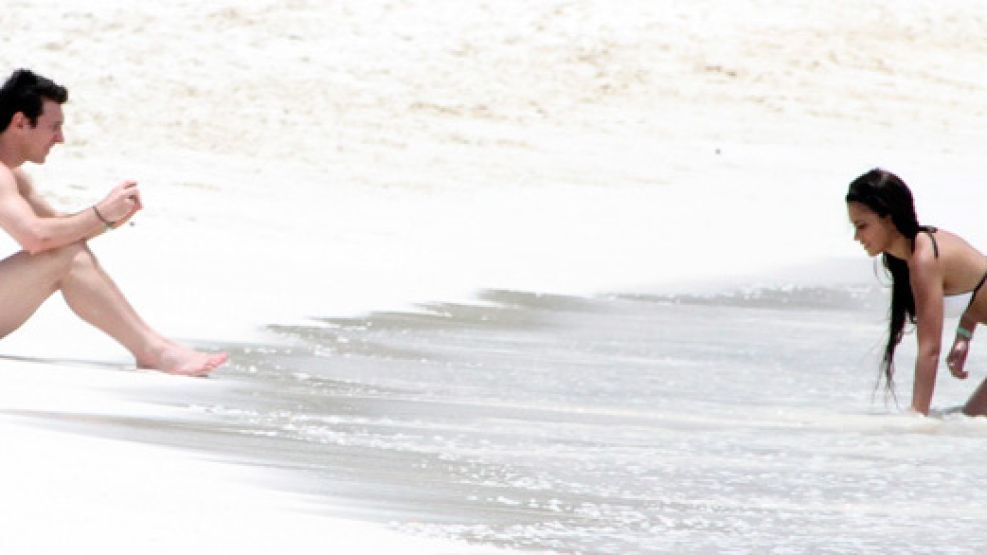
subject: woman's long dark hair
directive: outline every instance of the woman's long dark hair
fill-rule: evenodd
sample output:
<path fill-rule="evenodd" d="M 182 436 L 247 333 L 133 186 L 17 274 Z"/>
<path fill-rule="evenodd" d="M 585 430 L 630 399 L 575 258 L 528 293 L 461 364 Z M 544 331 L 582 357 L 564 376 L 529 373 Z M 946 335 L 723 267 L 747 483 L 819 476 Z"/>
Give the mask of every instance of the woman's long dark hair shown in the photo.
<path fill-rule="evenodd" d="M 857 202 L 864 205 L 881 217 L 889 216 L 899 232 L 913 242 L 919 232 L 928 229 L 920 225 L 915 211 L 913 197 L 907 185 L 898 177 L 890 172 L 880 169 L 873 169 L 854 180 L 850 185 L 845 202 Z M 896 347 L 901 341 L 906 320 L 915 323 L 915 306 L 908 268 L 906 261 L 884 253 L 882 262 L 892 276 L 892 293 L 889 322 L 889 333 L 881 368 L 886 383 L 887 391 L 893 395 L 894 357 Z"/>

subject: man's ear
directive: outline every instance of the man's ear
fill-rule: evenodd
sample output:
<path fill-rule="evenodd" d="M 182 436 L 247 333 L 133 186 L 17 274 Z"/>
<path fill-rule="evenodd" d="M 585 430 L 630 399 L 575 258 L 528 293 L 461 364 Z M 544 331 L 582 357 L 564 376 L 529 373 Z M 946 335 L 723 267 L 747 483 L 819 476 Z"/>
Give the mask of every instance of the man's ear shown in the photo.
<path fill-rule="evenodd" d="M 25 116 L 23 112 L 17 112 L 13 114 L 10 125 L 11 128 L 19 129 L 23 129 L 30 126 L 30 120 Z"/>

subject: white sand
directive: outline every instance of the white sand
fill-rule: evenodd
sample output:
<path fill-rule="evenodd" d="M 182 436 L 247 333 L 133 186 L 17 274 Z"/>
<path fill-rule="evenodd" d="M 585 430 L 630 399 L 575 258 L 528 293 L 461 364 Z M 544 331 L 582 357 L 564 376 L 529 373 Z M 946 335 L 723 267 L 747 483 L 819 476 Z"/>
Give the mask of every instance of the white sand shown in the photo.
<path fill-rule="evenodd" d="M 916 190 L 922 220 L 958 231 L 987 248 L 987 230 L 979 218 L 987 112 L 984 103 L 987 22 L 978 2 L 767 2 L 439 1 L 322 3 L 299 0 L 180 2 L 151 7 L 121 1 L 8 0 L 0 14 L 0 68 L 31 67 L 70 86 L 67 139 L 43 167 L 27 168 L 59 207 L 81 210 L 123 177 L 141 181 L 147 209 L 133 227 L 93 241 L 93 248 L 148 320 L 171 336 L 199 341 L 257 339 L 261 324 L 468 296 L 482 286 L 564 292 L 695 287 L 698 283 L 763 279 L 783 269 L 810 268 L 811 279 L 847 279 L 812 270 L 827 260 L 862 257 L 844 217 L 842 198 L 848 180 L 876 164 L 898 171 Z M 315 531 L 331 541 L 350 523 L 327 524 L 293 510 L 295 502 L 245 484 L 244 471 L 161 449 L 37 430 L 11 418 L 0 421 L 8 451 L 20 458 L 5 461 L 3 516 L 29 515 L 5 541 L 27 553 L 33 538 L 58 529 L 44 553 L 79 552 L 71 547 L 131 538 L 144 553 L 242 540 L 237 553 L 267 553 L 273 540 L 283 552 L 325 551 Z M 118 401 L 117 388 L 201 386 L 146 375 L 2 361 L 0 409 L 131 413 L 156 409 Z M 57 299 L 21 330 L 0 342 L 0 354 L 126 362 L 121 348 L 77 322 Z M 116 535 L 91 532 L 109 524 Z"/>

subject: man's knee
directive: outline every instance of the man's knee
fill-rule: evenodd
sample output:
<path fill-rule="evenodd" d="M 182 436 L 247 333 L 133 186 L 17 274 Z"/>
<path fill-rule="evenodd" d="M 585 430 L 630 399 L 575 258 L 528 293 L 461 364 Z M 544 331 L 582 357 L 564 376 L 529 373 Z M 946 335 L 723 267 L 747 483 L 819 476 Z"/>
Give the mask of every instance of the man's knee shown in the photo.
<path fill-rule="evenodd" d="M 49 259 L 51 263 L 63 266 L 68 268 L 75 264 L 82 262 L 86 262 L 92 258 L 92 254 L 85 241 L 78 241 L 54 249 L 50 249 L 35 256 L 44 256 Z"/>

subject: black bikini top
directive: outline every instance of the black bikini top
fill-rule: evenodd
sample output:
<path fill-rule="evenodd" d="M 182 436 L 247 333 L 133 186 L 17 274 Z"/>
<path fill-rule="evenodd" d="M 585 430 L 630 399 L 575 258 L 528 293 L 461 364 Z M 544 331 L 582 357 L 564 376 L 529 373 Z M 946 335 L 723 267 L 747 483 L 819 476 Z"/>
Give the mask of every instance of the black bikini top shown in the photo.
<path fill-rule="evenodd" d="M 933 233 L 937 232 L 937 228 L 930 226 L 922 226 L 919 231 L 925 232 L 931 239 L 934 251 L 935 258 L 939 258 L 939 251 L 936 239 Z M 972 293 L 969 304 L 972 304 L 973 299 L 987 280 L 987 271 L 985 273 L 975 287 L 971 291 L 946 295 L 944 296 L 958 296 Z"/>

